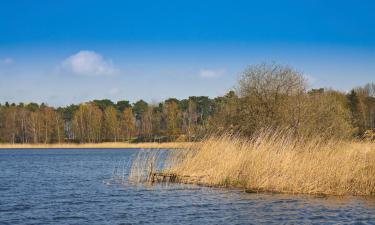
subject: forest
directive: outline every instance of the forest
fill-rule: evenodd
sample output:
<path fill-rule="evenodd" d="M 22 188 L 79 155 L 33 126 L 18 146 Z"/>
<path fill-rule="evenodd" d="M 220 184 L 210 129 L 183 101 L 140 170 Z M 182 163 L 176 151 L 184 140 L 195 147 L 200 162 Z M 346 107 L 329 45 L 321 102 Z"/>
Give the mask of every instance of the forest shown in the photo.
<path fill-rule="evenodd" d="M 263 63 L 248 66 L 241 74 L 235 87 L 224 96 L 213 98 L 205 96 L 192 96 L 186 99 L 170 98 L 157 104 L 151 104 L 142 100 L 132 103 L 126 100 L 114 102 L 108 99 L 98 100 L 61 107 L 52 107 L 45 103 L 11 103 L 5 102 L 0 105 L 0 143 L 61 143 L 65 142 L 82 143 L 115 142 L 159 142 L 182 141 L 198 141 L 210 134 L 227 133 L 237 134 L 243 136 L 250 136 L 262 129 L 286 128 L 298 137 L 318 136 L 333 138 L 373 138 L 375 126 L 375 83 L 370 83 L 353 89 L 346 93 L 329 88 L 311 89 L 303 74 L 289 66 L 273 63 Z"/>

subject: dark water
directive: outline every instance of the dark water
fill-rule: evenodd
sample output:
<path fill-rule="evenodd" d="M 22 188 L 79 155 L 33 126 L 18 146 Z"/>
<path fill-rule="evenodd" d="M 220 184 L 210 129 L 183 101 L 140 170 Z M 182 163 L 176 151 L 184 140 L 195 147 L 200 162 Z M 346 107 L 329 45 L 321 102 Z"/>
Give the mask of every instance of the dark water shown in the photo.
<path fill-rule="evenodd" d="M 182 185 L 154 186 L 154 187 L 109 183 L 114 167 L 128 161 L 139 150 L 58 150 L 0 150 L 0 224 L 273 224 L 299 224 L 303 223 L 350 224 L 375 224 L 375 199 L 368 199 L 351 197 L 341 198 L 336 197 L 322 198 L 301 195 L 249 194 L 235 190 L 231 190 Z"/>

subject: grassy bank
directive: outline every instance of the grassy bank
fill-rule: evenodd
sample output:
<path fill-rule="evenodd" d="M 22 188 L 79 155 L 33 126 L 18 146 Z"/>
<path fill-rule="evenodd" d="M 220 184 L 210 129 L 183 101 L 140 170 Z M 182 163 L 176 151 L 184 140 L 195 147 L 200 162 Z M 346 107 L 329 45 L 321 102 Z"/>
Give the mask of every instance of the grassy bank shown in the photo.
<path fill-rule="evenodd" d="M 191 182 L 200 184 L 217 186 L 238 187 L 253 191 L 265 191 L 287 193 L 295 193 L 341 195 L 375 195 L 375 143 L 327 140 L 317 138 L 305 140 L 295 139 L 290 135 L 283 133 L 275 133 L 265 132 L 248 139 L 242 139 L 226 135 L 219 137 L 210 138 L 203 142 L 194 145 L 187 151 L 176 152 L 170 156 L 171 167 L 165 170 L 174 173 L 181 177 L 192 177 Z"/>
<path fill-rule="evenodd" d="M 83 148 L 87 149 L 92 148 L 153 148 L 157 149 L 168 148 L 172 149 L 179 148 L 185 148 L 191 145 L 187 142 L 177 142 L 159 143 L 155 142 L 145 143 L 131 143 L 109 142 L 105 143 L 95 143 L 75 144 L 71 143 L 51 144 L 0 144 L 0 149 L 27 149 L 40 148 L 44 149 L 51 148 Z"/>

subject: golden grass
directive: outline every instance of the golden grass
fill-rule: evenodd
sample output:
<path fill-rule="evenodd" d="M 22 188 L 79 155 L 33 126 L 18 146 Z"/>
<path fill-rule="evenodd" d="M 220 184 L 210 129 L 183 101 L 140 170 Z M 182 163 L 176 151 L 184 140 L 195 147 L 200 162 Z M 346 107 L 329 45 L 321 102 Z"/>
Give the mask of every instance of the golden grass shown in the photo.
<path fill-rule="evenodd" d="M 217 186 L 237 187 L 255 191 L 266 191 L 286 193 L 322 194 L 337 195 L 375 195 L 375 143 L 348 141 L 325 140 L 318 138 L 311 138 L 307 140 L 296 139 L 284 132 L 263 132 L 249 139 L 243 139 L 227 135 L 209 138 L 203 142 L 195 144 L 187 151 L 178 151 L 170 157 L 172 165 L 164 171 L 172 172 L 182 177 L 189 176 L 195 179 L 194 183 Z"/>
<path fill-rule="evenodd" d="M 158 166 L 159 159 L 162 153 L 156 150 L 157 151 L 151 150 L 143 150 L 138 152 L 136 156 L 133 160 L 129 175 L 129 181 L 135 183 L 143 183 L 149 180 L 150 174 L 156 171 Z"/>
<path fill-rule="evenodd" d="M 162 149 L 166 148 L 170 149 L 181 148 L 186 148 L 192 144 L 188 142 L 177 142 L 159 143 L 155 142 L 145 143 L 134 143 L 112 142 L 105 142 L 103 143 L 92 143 L 76 144 L 72 143 L 50 144 L 0 144 L 0 149 L 23 149 L 44 148 L 42 149 L 49 148 L 83 148 L 87 149 L 91 148 L 95 149 L 96 148 L 147 148 Z"/>

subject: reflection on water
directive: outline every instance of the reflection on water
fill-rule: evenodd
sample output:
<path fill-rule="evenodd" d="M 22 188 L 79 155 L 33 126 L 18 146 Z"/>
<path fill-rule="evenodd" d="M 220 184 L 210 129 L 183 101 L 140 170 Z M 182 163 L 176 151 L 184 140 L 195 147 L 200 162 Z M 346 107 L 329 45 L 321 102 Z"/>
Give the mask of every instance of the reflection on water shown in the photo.
<path fill-rule="evenodd" d="M 0 150 L 0 224 L 153 224 L 236 224 L 325 223 L 365 223 L 372 224 L 375 220 L 375 199 L 371 198 L 347 197 L 318 197 L 303 195 L 260 194 L 250 194 L 237 190 L 233 190 L 173 184 L 152 186 L 136 185 L 126 182 L 120 183 L 111 181 L 114 167 L 123 168 L 125 178 L 128 174 L 129 165 L 137 150 L 78 150 L 56 149 L 54 150 Z"/>

